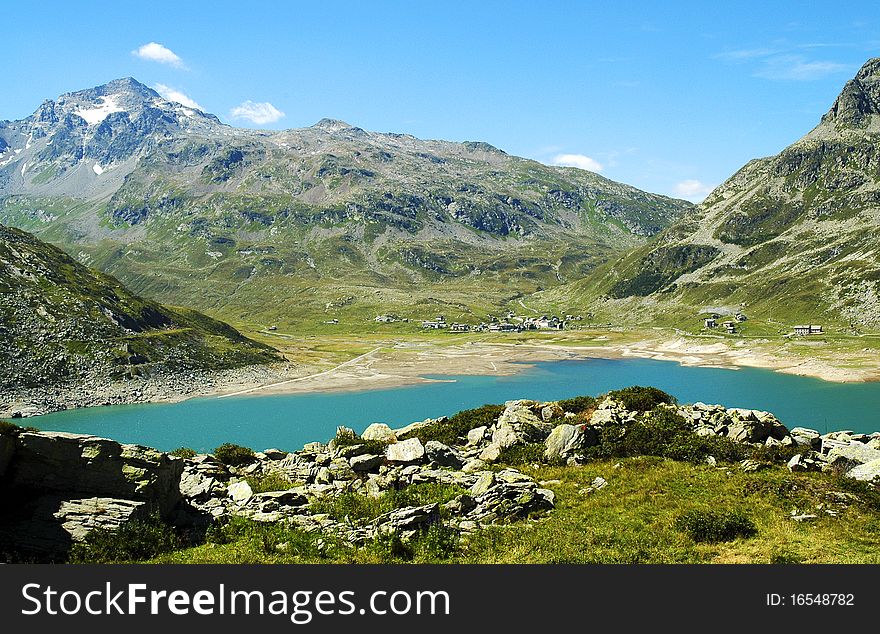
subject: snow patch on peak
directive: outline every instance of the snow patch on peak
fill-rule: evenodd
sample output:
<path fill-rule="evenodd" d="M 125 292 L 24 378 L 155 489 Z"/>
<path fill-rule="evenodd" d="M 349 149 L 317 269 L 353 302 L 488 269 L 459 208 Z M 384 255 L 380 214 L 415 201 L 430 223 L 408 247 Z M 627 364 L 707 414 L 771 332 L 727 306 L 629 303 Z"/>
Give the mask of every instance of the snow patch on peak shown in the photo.
<path fill-rule="evenodd" d="M 105 171 L 97 161 L 93 166 L 93 170 L 96 175 L 100 175 Z"/>
<path fill-rule="evenodd" d="M 104 120 L 106 117 L 115 112 L 121 112 L 126 110 L 117 104 L 115 96 L 100 97 L 98 104 L 94 107 L 89 109 L 78 110 L 73 113 L 84 119 L 90 125 L 96 125 Z"/>

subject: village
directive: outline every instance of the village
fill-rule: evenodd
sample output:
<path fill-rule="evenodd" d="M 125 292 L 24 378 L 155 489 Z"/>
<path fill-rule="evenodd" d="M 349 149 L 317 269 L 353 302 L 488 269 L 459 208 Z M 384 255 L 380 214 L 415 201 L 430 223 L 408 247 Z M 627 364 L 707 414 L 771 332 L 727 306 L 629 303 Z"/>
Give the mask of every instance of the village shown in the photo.
<path fill-rule="evenodd" d="M 741 312 L 736 312 L 733 318 L 719 323 L 720 315 L 716 313 L 712 313 L 709 317 L 702 317 L 703 321 L 704 329 L 711 330 L 721 327 L 729 334 L 737 334 L 738 325 L 748 320 L 747 316 Z M 793 326 L 792 332 L 786 335 L 786 337 L 795 336 L 801 336 L 820 335 L 825 333 L 822 325 L 810 324 Z"/>
<path fill-rule="evenodd" d="M 441 330 L 452 333 L 483 332 L 491 332 L 512 333 L 529 331 L 548 330 L 560 331 L 566 329 L 566 323 L 583 320 L 583 316 L 567 315 L 563 318 L 556 316 L 541 315 L 540 317 L 526 316 L 518 316 L 510 310 L 502 319 L 489 315 L 489 321 L 473 324 L 458 322 L 448 322 L 444 315 L 439 315 L 431 320 L 425 320 L 421 322 L 421 327 L 426 330 Z M 410 321 L 391 314 L 376 316 L 375 323 L 391 323 L 399 321 Z"/>

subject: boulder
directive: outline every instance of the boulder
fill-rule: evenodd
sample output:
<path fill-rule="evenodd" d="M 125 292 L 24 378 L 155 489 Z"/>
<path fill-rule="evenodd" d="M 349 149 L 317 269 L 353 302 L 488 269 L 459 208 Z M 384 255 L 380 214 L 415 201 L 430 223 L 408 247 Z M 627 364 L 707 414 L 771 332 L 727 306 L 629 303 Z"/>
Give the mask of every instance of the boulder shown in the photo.
<path fill-rule="evenodd" d="M 53 514 L 63 528 L 71 537 L 73 541 L 82 541 L 93 530 L 97 529 L 116 530 L 128 521 L 147 518 L 146 502 L 111 498 L 94 497 L 90 498 L 66 500 L 61 503 L 58 511 Z"/>
<path fill-rule="evenodd" d="M 180 499 L 178 485 L 185 461 L 172 458 L 160 451 L 139 445 L 123 444 L 99 437 L 58 432 L 23 432 L 18 435 L 15 457 L 8 469 L 12 486 L 47 492 L 75 492 L 74 498 L 98 497 L 146 502 L 148 511 L 167 515 Z"/>
<path fill-rule="evenodd" d="M 467 444 L 470 446 L 475 446 L 480 444 L 486 437 L 488 428 L 485 426 L 481 426 L 475 428 L 468 431 L 467 436 Z"/>
<path fill-rule="evenodd" d="M 496 480 L 494 472 L 487 471 L 482 473 L 481 473 L 477 481 L 469 488 L 469 494 L 474 497 L 479 497 L 488 491 L 491 487 L 495 485 Z"/>
<path fill-rule="evenodd" d="M 549 461 L 566 460 L 577 452 L 596 444 L 598 440 L 595 430 L 591 427 L 583 425 L 560 424 L 553 429 L 545 441 L 545 449 L 544 456 Z"/>
<path fill-rule="evenodd" d="M 821 448 L 821 436 L 818 431 L 806 428 L 798 427 L 790 429 L 790 433 L 796 444 L 810 447 L 817 450 Z"/>
<path fill-rule="evenodd" d="M 228 486 L 227 491 L 227 495 L 236 503 L 240 505 L 246 504 L 254 495 L 250 485 L 245 481 L 239 481 Z"/>
<path fill-rule="evenodd" d="M 854 466 L 861 465 L 880 459 L 880 451 L 871 448 L 861 443 L 855 442 L 848 445 L 832 447 L 826 457 L 826 461 L 833 465 L 850 465 Z"/>
<path fill-rule="evenodd" d="M 398 534 L 405 540 L 417 531 L 422 530 L 440 521 L 440 515 L 439 504 L 435 503 L 417 507 L 408 507 L 397 509 L 379 517 L 374 522 L 376 532 L 380 535 Z"/>
<path fill-rule="evenodd" d="M 428 459 L 438 465 L 458 469 L 462 466 L 464 461 L 458 451 L 438 441 L 432 440 L 426 443 L 425 450 Z"/>
<path fill-rule="evenodd" d="M 418 438 L 411 438 L 407 440 L 391 444 L 386 448 L 386 457 L 389 462 L 400 464 L 413 464 L 423 461 L 425 457 L 425 449 L 421 442 Z"/>
<path fill-rule="evenodd" d="M 378 468 L 385 460 L 384 456 L 365 454 L 352 457 L 349 462 L 352 469 L 356 472 L 367 472 Z"/>
<path fill-rule="evenodd" d="M 362 440 L 389 442 L 387 443 L 396 442 L 397 438 L 394 431 L 386 424 L 382 423 L 373 423 L 367 427 L 361 435 Z"/>
<path fill-rule="evenodd" d="M 880 459 L 876 459 L 874 460 L 855 467 L 846 473 L 846 477 L 865 482 L 880 482 Z"/>
<path fill-rule="evenodd" d="M 492 463 L 498 461 L 501 455 L 502 449 L 499 445 L 492 443 L 487 446 L 479 455 L 479 460 L 485 463 Z"/>

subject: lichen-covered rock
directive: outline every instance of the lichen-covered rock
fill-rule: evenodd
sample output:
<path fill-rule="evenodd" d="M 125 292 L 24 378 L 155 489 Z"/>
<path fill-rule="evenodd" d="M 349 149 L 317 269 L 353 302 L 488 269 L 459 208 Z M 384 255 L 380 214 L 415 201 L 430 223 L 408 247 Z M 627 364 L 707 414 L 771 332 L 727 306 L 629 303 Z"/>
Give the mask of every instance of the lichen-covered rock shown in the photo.
<path fill-rule="evenodd" d="M 361 435 L 361 439 L 371 441 L 396 442 L 397 438 L 394 431 L 386 424 L 382 423 L 371 423 Z"/>
<path fill-rule="evenodd" d="M 183 462 L 154 449 L 137 445 L 124 445 L 109 439 L 59 432 L 22 432 L 17 437 L 15 458 L 8 473 L 12 486 L 41 491 L 74 492 L 79 499 L 90 496 L 144 501 L 149 512 L 168 514 L 180 498 L 178 484 L 184 466 Z"/>
<path fill-rule="evenodd" d="M 391 444 L 386 448 L 386 459 L 390 462 L 398 464 L 411 464 L 423 461 L 425 457 L 425 449 L 421 442 L 417 437 Z"/>

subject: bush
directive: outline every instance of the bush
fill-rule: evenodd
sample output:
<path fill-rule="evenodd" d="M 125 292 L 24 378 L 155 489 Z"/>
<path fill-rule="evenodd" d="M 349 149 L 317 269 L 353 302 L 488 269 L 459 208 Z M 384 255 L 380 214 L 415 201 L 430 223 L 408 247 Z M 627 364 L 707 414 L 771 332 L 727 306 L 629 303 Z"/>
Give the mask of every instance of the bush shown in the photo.
<path fill-rule="evenodd" d="M 389 490 L 376 499 L 359 493 L 348 492 L 335 496 L 326 496 L 315 501 L 311 506 L 312 513 L 325 513 L 335 520 L 340 521 L 347 518 L 352 521 L 370 521 L 384 514 L 396 509 L 413 506 L 421 506 L 433 503 L 443 504 L 468 491 L 460 486 L 434 483 L 416 483 L 399 490 Z"/>
<path fill-rule="evenodd" d="M 187 459 L 193 458 L 197 455 L 196 451 L 190 448 L 186 447 L 180 447 L 170 452 L 170 455 L 175 457 Z"/>
<path fill-rule="evenodd" d="M 279 473 L 272 473 L 245 477 L 246 481 L 254 493 L 262 493 L 276 491 L 284 491 L 290 489 L 295 485 Z"/>
<path fill-rule="evenodd" d="M 632 386 L 622 389 L 608 392 L 607 396 L 619 402 L 628 410 L 645 412 L 653 410 L 657 405 L 664 404 L 673 405 L 678 402 L 674 397 L 654 387 Z"/>
<path fill-rule="evenodd" d="M 714 543 L 731 541 L 740 537 L 747 538 L 757 535 L 757 528 L 753 521 L 743 513 L 736 511 L 713 511 L 691 510 L 679 516 L 675 522 L 676 529 L 685 533 L 697 543 Z"/>
<path fill-rule="evenodd" d="M 254 452 L 249 448 L 229 443 L 225 443 L 214 449 L 214 455 L 217 460 L 228 466 L 240 466 L 255 461 Z"/>
<path fill-rule="evenodd" d="M 424 443 L 433 440 L 449 445 L 455 444 L 466 436 L 468 431 L 483 426 L 489 426 L 495 423 L 504 410 L 504 405 L 486 405 L 478 408 L 462 411 L 454 415 L 444 422 L 433 423 L 400 438 L 416 437 Z"/>
<path fill-rule="evenodd" d="M 519 444 L 508 447 L 502 450 L 497 462 L 513 466 L 544 462 L 544 457 L 545 445 L 542 443 L 531 443 L 529 444 Z"/>
<path fill-rule="evenodd" d="M 574 398 L 557 401 L 564 412 L 578 414 L 595 408 L 597 401 L 594 397 L 586 396 L 579 396 Z"/>
<path fill-rule="evenodd" d="M 148 520 L 127 522 L 116 530 L 96 529 L 90 532 L 83 541 L 74 545 L 68 558 L 71 563 L 82 563 L 99 564 L 129 562 L 150 559 L 164 553 L 179 549 L 183 546 L 182 541 L 173 528 L 163 522 L 157 517 L 153 517 Z"/>
<path fill-rule="evenodd" d="M 442 561 L 452 559 L 458 552 L 460 540 L 460 531 L 440 523 L 432 525 L 422 534 L 417 537 L 414 544 L 414 548 L 416 555 L 419 559 L 431 561 Z"/>

